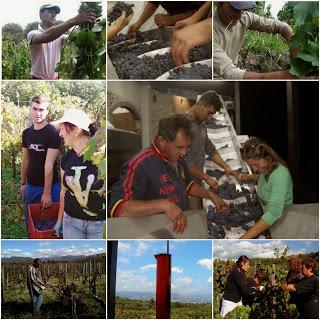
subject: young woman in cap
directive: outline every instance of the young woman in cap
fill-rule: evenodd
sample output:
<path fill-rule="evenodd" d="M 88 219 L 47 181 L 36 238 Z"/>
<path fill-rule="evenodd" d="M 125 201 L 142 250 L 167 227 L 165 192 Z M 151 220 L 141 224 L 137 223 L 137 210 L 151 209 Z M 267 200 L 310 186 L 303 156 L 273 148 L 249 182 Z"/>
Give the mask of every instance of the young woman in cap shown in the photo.
<path fill-rule="evenodd" d="M 241 238 L 248 239 L 255 238 L 270 226 L 280 219 L 285 210 L 285 206 L 293 203 L 293 186 L 290 173 L 285 163 L 272 148 L 263 141 L 257 138 L 252 138 L 245 142 L 241 149 L 241 154 L 243 159 L 251 168 L 254 174 L 253 175 L 243 174 L 238 176 L 239 181 L 251 180 L 258 184 L 257 193 L 262 202 L 266 205 L 267 209 L 258 222 L 245 233 Z"/>
<path fill-rule="evenodd" d="M 59 216 L 55 229 L 57 234 L 61 234 L 61 227 L 63 230 L 63 235 L 65 239 L 98 239 L 102 238 L 106 215 L 106 200 L 102 193 L 102 189 L 104 185 L 104 181 L 98 178 L 98 168 L 89 160 L 84 161 L 84 151 L 90 139 L 94 134 L 96 130 L 92 124 L 88 115 L 81 110 L 75 109 L 71 109 L 66 111 L 62 118 L 54 123 L 60 126 L 60 135 L 64 140 L 65 144 L 71 149 L 61 158 L 61 185 Z"/>

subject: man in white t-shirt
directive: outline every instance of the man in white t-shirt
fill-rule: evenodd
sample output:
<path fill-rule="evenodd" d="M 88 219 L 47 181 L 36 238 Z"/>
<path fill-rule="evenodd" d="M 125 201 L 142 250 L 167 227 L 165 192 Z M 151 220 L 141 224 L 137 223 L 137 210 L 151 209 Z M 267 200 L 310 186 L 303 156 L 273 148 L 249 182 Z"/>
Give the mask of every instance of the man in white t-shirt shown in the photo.
<path fill-rule="evenodd" d="M 60 52 L 66 38 L 67 37 L 64 33 L 74 26 L 89 22 L 94 22 L 97 18 L 94 12 L 90 9 L 89 9 L 66 21 L 60 24 L 56 25 L 56 15 L 60 13 L 60 7 L 50 4 L 45 4 L 40 7 L 39 12 L 40 19 L 41 21 L 38 27 L 38 30 L 33 30 L 28 33 L 27 38 L 29 45 L 31 57 L 31 74 L 30 79 L 54 80 L 58 78 L 58 74 L 54 71 L 60 59 Z"/>

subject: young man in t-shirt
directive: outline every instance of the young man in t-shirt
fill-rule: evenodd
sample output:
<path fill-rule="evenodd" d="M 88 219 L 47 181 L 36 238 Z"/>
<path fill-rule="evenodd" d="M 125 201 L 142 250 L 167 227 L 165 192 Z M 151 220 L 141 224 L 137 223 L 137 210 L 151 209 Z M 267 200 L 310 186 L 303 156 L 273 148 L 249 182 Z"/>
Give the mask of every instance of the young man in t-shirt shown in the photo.
<path fill-rule="evenodd" d="M 31 57 L 31 79 L 53 80 L 58 79 L 58 74 L 54 71 L 60 59 L 60 52 L 61 48 L 64 43 L 66 36 L 64 33 L 74 26 L 89 22 L 94 22 L 97 18 L 94 12 L 90 9 L 89 9 L 66 21 L 57 25 L 56 24 L 56 15 L 60 13 L 60 7 L 49 4 L 45 4 L 40 7 L 39 14 L 41 22 L 38 27 L 38 30 L 33 30 L 28 33 L 27 38 L 29 45 Z"/>
<path fill-rule="evenodd" d="M 56 160 L 58 156 L 61 142 L 58 132 L 55 127 L 48 123 L 46 119 L 48 112 L 49 98 L 41 95 L 37 95 L 32 98 L 31 102 L 30 113 L 33 121 L 33 125 L 23 131 L 22 137 L 23 153 L 21 165 L 21 187 L 20 192 L 24 199 L 26 210 L 26 223 L 28 223 L 28 204 L 41 203 L 42 207 L 46 208 L 51 206 L 53 202 L 59 202 L 60 186 L 58 175 Z"/>

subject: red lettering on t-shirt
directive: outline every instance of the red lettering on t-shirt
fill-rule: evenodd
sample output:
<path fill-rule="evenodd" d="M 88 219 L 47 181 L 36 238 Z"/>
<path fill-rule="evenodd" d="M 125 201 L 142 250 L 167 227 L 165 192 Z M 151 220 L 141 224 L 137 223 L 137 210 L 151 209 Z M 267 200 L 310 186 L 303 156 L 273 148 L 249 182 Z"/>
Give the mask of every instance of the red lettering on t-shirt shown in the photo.
<path fill-rule="evenodd" d="M 165 175 L 161 175 L 160 178 L 160 182 L 166 183 L 171 181 L 169 174 L 163 174 Z"/>
<path fill-rule="evenodd" d="M 175 185 L 167 185 L 165 186 L 160 188 L 159 193 L 160 195 L 164 195 L 169 194 L 174 192 L 176 187 Z"/>

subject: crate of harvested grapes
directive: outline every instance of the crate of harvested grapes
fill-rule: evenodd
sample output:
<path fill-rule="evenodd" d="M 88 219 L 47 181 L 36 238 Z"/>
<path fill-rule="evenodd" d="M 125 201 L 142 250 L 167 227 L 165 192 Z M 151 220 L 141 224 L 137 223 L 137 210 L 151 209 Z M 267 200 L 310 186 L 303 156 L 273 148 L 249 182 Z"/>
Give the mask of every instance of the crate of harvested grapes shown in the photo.
<path fill-rule="evenodd" d="M 59 203 L 53 203 L 51 207 L 45 209 L 41 208 L 41 204 L 30 204 L 28 208 L 28 234 L 30 239 L 53 239 L 62 238 L 62 236 L 57 237 L 55 234 L 54 227 L 58 219 Z"/>

